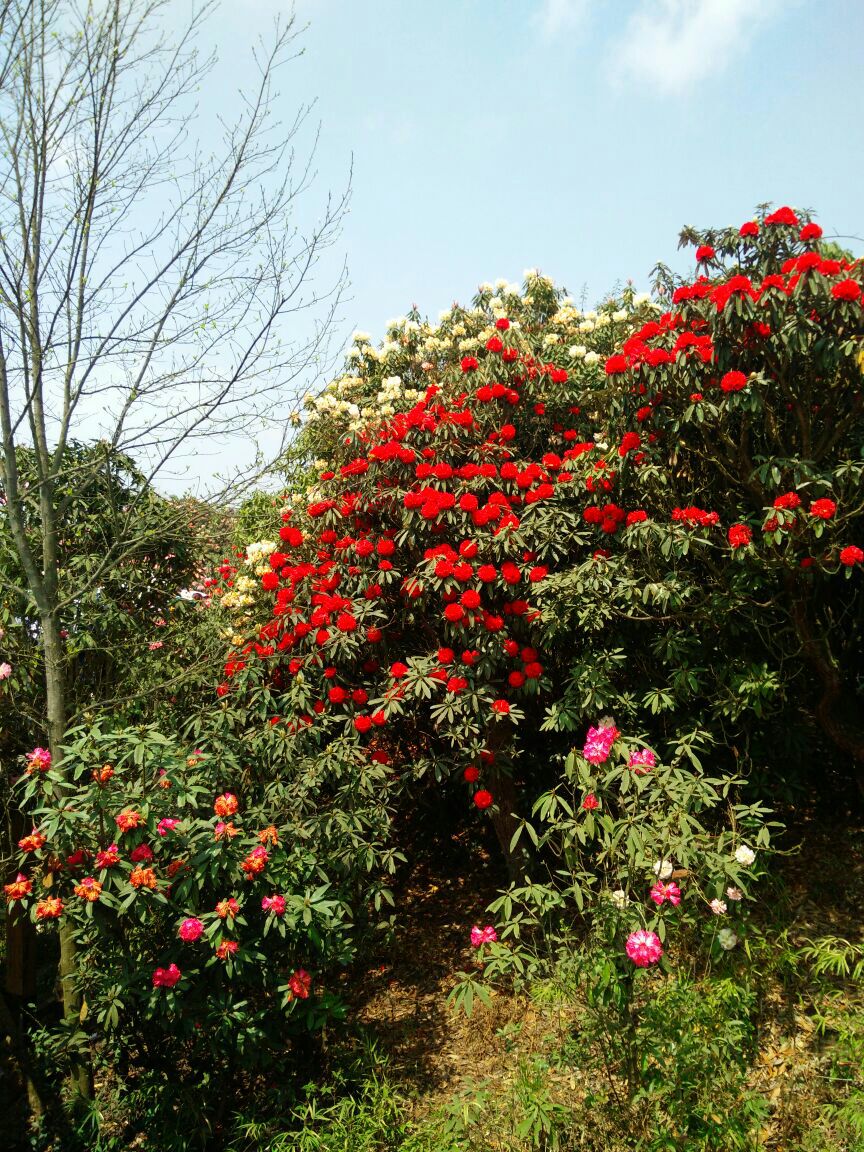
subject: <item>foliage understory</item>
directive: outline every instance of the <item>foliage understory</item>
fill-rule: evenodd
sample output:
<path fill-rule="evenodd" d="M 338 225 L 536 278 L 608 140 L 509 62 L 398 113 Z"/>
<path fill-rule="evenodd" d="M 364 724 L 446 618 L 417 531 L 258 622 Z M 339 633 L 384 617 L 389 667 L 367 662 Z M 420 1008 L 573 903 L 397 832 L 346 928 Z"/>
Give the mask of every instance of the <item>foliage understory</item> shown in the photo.
<path fill-rule="evenodd" d="M 850 1152 L 864 1143 L 864 1001 L 859 988 L 864 959 L 858 912 L 864 892 L 864 827 L 854 818 L 841 829 L 812 820 L 789 831 L 765 907 L 749 938 L 750 959 L 685 976 L 658 976 L 645 1000 L 637 1042 L 641 1089 L 628 1099 L 621 1051 L 601 1032 L 566 954 L 551 958 L 524 985 L 491 987 L 488 1002 L 476 1001 L 470 1015 L 447 1004 L 458 967 L 480 966 L 467 943 L 466 926 L 481 915 L 499 883 L 493 846 L 460 835 L 447 846 L 447 873 L 442 875 L 439 844 L 427 834 L 415 867 L 404 869 L 395 887 L 401 927 L 362 971 L 346 974 L 348 1021 L 326 1031 L 308 1078 L 289 1082 L 249 1081 L 246 1107 L 215 1120 L 195 1114 L 164 1070 L 124 1085 L 115 1068 L 99 1077 L 95 1105 L 100 1122 L 80 1128 L 82 1146 L 99 1150 L 192 1148 L 206 1144 L 236 1152 L 495 1152 L 552 1149 L 620 1151 L 795 1149 L 813 1152 Z M 175 1130 L 164 1107 L 166 1093 L 173 1093 Z M 162 1126 L 157 1137 L 152 1132 L 156 1113 Z"/>

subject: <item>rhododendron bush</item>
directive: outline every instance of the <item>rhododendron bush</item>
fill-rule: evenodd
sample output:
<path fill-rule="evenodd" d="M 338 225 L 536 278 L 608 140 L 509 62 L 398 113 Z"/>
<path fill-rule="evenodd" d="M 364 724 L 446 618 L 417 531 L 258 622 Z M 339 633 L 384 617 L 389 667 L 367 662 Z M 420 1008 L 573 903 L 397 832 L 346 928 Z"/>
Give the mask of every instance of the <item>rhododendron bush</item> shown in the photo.
<path fill-rule="evenodd" d="M 626 454 L 612 462 L 596 444 L 592 394 L 605 383 L 601 363 L 617 342 L 656 313 L 645 298 L 635 302 L 632 291 L 584 316 L 545 278 L 531 273 L 523 293 L 509 285 L 482 288 L 471 310 L 453 309 L 435 327 L 410 319 L 395 324 L 379 350 L 359 334 L 347 360 L 352 369 L 314 402 L 304 436 L 311 452 L 323 452 L 306 496 L 286 507 L 271 539 L 251 544 L 242 563 L 222 568 L 221 603 L 229 614 L 235 653 L 226 664 L 221 698 L 266 700 L 262 714 L 290 735 L 291 748 L 311 755 L 337 738 L 352 741 L 366 758 L 388 766 L 398 776 L 462 777 L 477 809 L 488 810 L 506 851 L 512 834 L 513 778 L 527 745 L 534 745 L 558 674 L 571 655 L 566 648 L 544 646 L 549 578 L 590 554 L 592 530 L 582 515 L 587 503 L 610 500 L 620 468 L 633 466 Z M 609 534 L 639 521 L 638 510 L 615 507 L 603 522 Z"/>
<path fill-rule="evenodd" d="M 646 511 L 646 520 L 632 531 L 638 554 L 611 575 L 614 596 L 638 596 L 664 625 L 647 640 L 669 667 L 669 676 L 651 702 L 660 711 L 707 703 L 714 718 L 702 719 L 715 742 L 734 735 L 740 756 L 751 741 L 782 779 L 790 759 L 811 757 L 862 778 L 864 731 L 860 723 L 861 588 L 864 530 L 862 387 L 864 320 L 861 263 L 822 245 L 822 228 L 786 207 L 731 229 L 682 233 L 682 245 L 696 245 L 696 275 L 681 282 L 661 266 L 658 281 L 667 311 L 630 335 L 604 364 L 608 383 L 602 402 L 609 443 L 623 446 L 634 433 L 646 442 L 642 463 L 623 491 Z M 776 710 L 782 723 L 769 728 L 763 723 L 741 733 L 740 714 L 748 705 L 758 716 Z M 802 740 L 801 708 L 814 724 Z M 759 728 L 787 747 L 759 740 Z"/>
<path fill-rule="evenodd" d="M 345 742 L 280 777 L 246 756 L 249 749 L 228 735 L 197 748 L 161 734 L 153 725 L 111 733 L 92 726 L 70 732 L 62 772 L 53 769 L 49 755 L 31 755 L 22 783 L 22 797 L 34 826 L 20 842 L 20 877 L 5 887 L 6 900 L 45 928 L 62 921 L 73 928 L 82 964 L 76 978 L 89 1009 L 82 1033 L 68 1040 L 79 1049 L 102 1037 L 127 1066 L 168 1068 L 196 1084 L 202 1066 L 213 1066 L 228 1086 L 237 1068 L 276 1067 L 291 1059 L 292 1041 L 340 1011 L 335 976 L 352 961 L 364 936 L 380 923 L 390 900 L 387 881 L 399 855 L 389 840 L 390 813 L 383 767 L 363 761 Z"/>

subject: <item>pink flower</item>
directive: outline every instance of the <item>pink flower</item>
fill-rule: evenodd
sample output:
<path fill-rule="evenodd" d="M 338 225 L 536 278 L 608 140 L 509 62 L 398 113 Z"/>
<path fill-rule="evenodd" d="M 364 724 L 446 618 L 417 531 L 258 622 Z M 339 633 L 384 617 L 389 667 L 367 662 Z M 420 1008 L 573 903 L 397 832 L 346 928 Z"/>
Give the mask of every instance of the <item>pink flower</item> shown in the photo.
<path fill-rule="evenodd" d="M 163 648 L 163 641 L 159 641 L 151 641 L 148 645 L 148 650 L 153 651 Z"/>
<path fill-rule="evenodd" d="M 710 900 L 710 905 L 712 912 L 716 915 L 720 915 L 725 914 L 727 910 L 727 906 L 725 902 L 717 898 Z"/>
<path fill-rule="evenodd" d="M 52 760 L 51 754 L 49 750 L 41 747 L 37 747 L 27 754 L 28 770 L 32 771 L 34 768 L 41 772 L 45 772 L 50 768 Z"/>
<path fill-rule="evenodd" d="M 665 883 L 658 880 L 652 887 L 650 891 L 650 898 L 659 906 L 667 901 L 674 906 L 680 905 L 681 897 L 680 887 L 674 882 Z"/>
<path fill-rule="evenodd" d="M 648 967 L 659 961 L 663 953 L 662 945 L 659 938 L 654 932 L 645 930 L 638 930 L 631 933 L 626 942 L 626 953 L 637 967 Z"/>
<path fill-rule="evenodd" d="M 272 896 L 262 898 L 261 906 L 262 910 L 280 918 L 284 913 L 286 908 L 286 902 L 284 896 L 276 894 Z"/>
<path fill-rule="evenodd" d="M 494 927 L 490 925 L 481 929 L 477 926 L 473 926 L 471 930 L 471 943 L 473 947 L 477 948 L 484 944 L 498 941 L 497 933 Z"/>
<path fill-rule="evenodd" d="M 729 900 L 738 901 L 742 900 L 743 894 L 739 888 L 735 887 L 728 887 L 726 890 L 726 895 Z"/>
<path fill-rule="evenodd" d="M 179 981 L 182 977 L 182 973 L 175 963 L 171 963 L 167 968 L 157 968 L 153 974 L 152 981 L 153 987 L 173 988 Z"/>
<path fill-rule="evenodd" d="M 180 926 L 179 931 L 180 938 L 188 942 L 193 942 L 199 940 L 204 931 L 204 925 L 202 921 L 195 917 L 191 917 L 184 920 Z"/>
<path fill-rule="evenodd" d="M 5 662 L 0 665 L 0 680 L 4 680 L 10 677 L 12 673 L 12 666 Z"/>
<path fill-rule="evenodd" d="M 600 764 L 608 758 L 612 746 L 620 731 L 613 726 L 589 728 L 583 751 L 584 758 L 594 764 Z"/>
<path fill-rule="evenodd" d="M 153 851 L 147 843 L 142 843 L 132 850 L 130 854 L 130 861 L 134 863 L 147 862 L 151 861 L 154 855 Z"/>
<path fill-rule="evenodd" d="M 581 806 L 584 810 L 590 811 L 595 810 L 600 806 L 599 801 L 593 793 L 589 793 L 583 798 Z"/>
<path fill-rule="evenodd" d="M 635 775 L 646 775 L 656 764 L 656 757 L 654 752 L 650 749 L 646 748 L 631 751 L 627 766 L 633 770 Z"/>
<path fill-rule="evenodd" d="M 181 821 L 177 818 L 163 818 L 157 825 L 156 832 L 163 837 L 179 825 Z"/>

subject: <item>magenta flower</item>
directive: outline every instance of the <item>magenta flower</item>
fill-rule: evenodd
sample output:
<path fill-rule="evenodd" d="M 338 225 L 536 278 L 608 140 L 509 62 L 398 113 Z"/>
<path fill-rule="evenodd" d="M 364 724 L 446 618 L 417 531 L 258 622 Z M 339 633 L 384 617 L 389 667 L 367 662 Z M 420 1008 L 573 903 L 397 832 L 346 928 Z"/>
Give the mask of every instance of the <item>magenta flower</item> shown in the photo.
<path fill-rule="evenodd" d="M 278 917 L 282 916 L 286 909 L 286 901 L 283 895 L 276 894 L 272 896 L 262 898 L 261 906 L 264 911 Z"/>
<path fill-rule="evenodd" d="M 659 961 L 663 953 L 663 949 L 660 939 L 654 932 L 645 930 L 638 930 L 631 933 L 626 942 L 626 951 L 628 956 L 637 967 L 648 967 Z"/>
<path fill-rule="evenodd" d="M 656 766 L 656 761 L 655 753 L 650 749 L 644 748 L 632 751 L 629 758 L 628 765 L 636 775 L 644 775 Z"/>
<path fill-rule="evenodd" d="M 52 760 L 51 754 L 49 750 L 41 747 L 36 747 L 30 752 L 26 756 L 30 770 L 36 769 L 41 772 L 45 772 L 50 768 Z"/>
<path fill-rule="evenodd" d="M 681 894 L 680 889 L 677 884 L 673 882 L 667 883 L 657 880 L 650 891 L 650 898 L 659 906 L 668 900 L 670 904 L 677 906 L 681 900 Z"/>
<path fill-rule="evenodd" d="M 169 832 L 178 826 L 181 822 L 179 818 L 163 818 L 157 825 L 156 832 L 163 837 Z"/>
<path fill-rule="evenodd" d="M 471 932 L 471 943 L 473 947 L 477 948 L 484 944 L 498 941 L 497 933 L 494 927 L 490 925 L 481 929 L 477 926 L 472 927 Z"/>
<path fill-rule="evenodd" d="M 589 729 L 583 751 L 584 758 L 594 765 L 602 763 L 608 758 L 611 748 L 619 734 L 618 729 L 613 726 L 606 727 L 593 727 Z"/>
<path fill-rule="evenodd" d="M 187 942 L 194 942 L 201 938 L 204 931 L 204 925 L 202 921 L 196 917 L 192 917 L 184 920 L 180 926 L 179 933 L 180 938 Z"/>

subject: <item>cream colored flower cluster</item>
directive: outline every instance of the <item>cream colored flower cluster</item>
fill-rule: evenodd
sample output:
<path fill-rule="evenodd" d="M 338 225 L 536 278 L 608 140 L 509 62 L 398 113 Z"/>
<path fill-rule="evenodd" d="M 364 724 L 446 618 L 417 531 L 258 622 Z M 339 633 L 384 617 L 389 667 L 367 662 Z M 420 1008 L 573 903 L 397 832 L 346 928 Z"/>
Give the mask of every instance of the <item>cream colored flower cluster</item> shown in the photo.
<path fill-rule="evenodd" d="M 368 332 L 354 331 L 346 357 L 346 371 L 327 385 L 320 394 L 305 397 L 306 425 L 317 440 L 319 432 L 325 439 L 358 434 L 371 423 L 405 410 L 421 399 L 429 380 L 444 361 L 480 352 L 490 337 L 496 334 L 495 321 L 505 317 L 510 321 L 510 340 L 516 339 L 526 353 L 555 359 L 573 369 L 578 365 L 596 374 L 608 353 L 591 347 L 597 334 L 618 337 L 622 334 L 605 331 L 633 322 L 634 314 L 652 309 L 649 294 L 635 294 L 630 287 L 594 310 L 583 311 L 556 289 L 553 281 L 533 268 L 524 272 L 524 289 L 504 279 L 480 284 L 473 306 L 467 309 L 455 304 L 439 314 L 438 323 L 422 322 L 404 316 L 388 320 L 385 340 L 375 348 Z M 543 333 L 538 344 L 526 335 L 526 323 L 531 330 L 542 324 Z M 549 300 L 557 309 L 549 316 Z"/>

